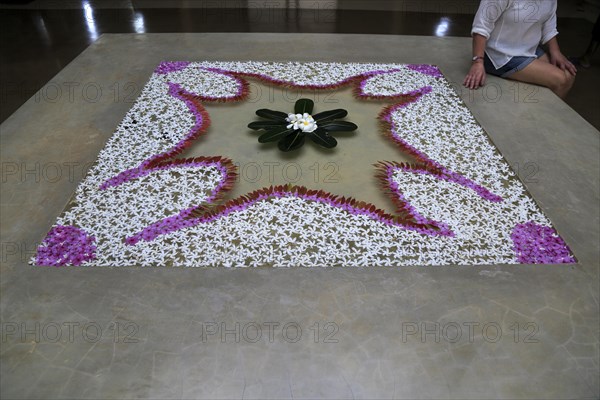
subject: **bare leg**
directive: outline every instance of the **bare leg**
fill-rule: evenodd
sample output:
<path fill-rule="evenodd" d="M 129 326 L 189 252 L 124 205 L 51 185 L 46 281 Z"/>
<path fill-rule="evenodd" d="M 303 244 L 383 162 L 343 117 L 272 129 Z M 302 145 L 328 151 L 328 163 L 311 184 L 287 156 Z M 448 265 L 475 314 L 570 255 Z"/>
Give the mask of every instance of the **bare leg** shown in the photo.
<path fill-rule="evenodd" d="M 548 55 L 544 54 L 543 56 L 535 60 L 524 69 L 513 74 L 508 78 L 518 81 L 535 84 L 547 87 L 553 91 L 560 98 L 564 99 L 571 88 L 575 80 L 575 76 L 570 73 L 559 68 L 549 63 Z"/>

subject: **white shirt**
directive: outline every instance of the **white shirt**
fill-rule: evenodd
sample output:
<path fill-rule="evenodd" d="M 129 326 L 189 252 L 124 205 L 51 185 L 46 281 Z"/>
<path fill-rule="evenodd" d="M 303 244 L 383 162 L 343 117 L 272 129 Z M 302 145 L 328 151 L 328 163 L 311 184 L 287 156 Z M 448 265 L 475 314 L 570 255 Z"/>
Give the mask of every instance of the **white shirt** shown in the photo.
<path fill-rule="evenodd" d="M 488 38 L 485 51 L 497 70 L 507 64 L 513 56 L 535 57 L 536 48 L 540 43 L 544 44 L 557 35 L 556 18 L 557 0 L 482 0 L 473 23 L 472 34 L 476 33 Z"/>

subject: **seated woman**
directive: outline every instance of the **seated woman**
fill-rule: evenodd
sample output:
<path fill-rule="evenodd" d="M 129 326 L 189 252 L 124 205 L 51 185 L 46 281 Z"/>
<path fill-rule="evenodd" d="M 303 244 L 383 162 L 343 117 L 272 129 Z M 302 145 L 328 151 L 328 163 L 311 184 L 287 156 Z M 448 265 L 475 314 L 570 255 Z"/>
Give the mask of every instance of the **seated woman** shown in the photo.
<path fill-rule="evenodd" d="M 482 0 L 472 27 L 473 44 L 472 66 L 464 81 L 466 88 L 475 89 L 485 84 L 486 73 L 518 81 L 549 87 L 555 94 L 564 99 L 573 84 L 577 70 L 573 64 L 561 53 L 557 39 L 556 18 L 557 0 Z M 542 49 L 541 45 L 547 45 L 548 54 Z"/>

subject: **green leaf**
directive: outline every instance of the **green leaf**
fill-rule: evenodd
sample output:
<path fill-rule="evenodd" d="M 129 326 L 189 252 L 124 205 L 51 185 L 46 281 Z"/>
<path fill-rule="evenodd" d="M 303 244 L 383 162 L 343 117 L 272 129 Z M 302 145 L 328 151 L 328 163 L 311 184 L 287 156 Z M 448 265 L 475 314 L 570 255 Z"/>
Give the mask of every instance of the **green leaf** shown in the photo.
<path fill-rule="evenodd" d="M 286 117 L 287 118 L 288 114 L 279 111 L 275 111 L 267 109 L 260 109 L 255 112 L 258 116 L 272 120 L 285 121 Z"/>
<path fill-rule="evenodd" d="M 341 109 L 334 109 L 336 110 L 331 110 L 322 112 L 315 115 L 313 115 L 313 117 L 317 123 L 322 122 L 338 119 L 346 117 L 348 114 L 347 110 Z"/>
<path fill-rule="evenodd" d="M 292 133 L 294 131 L 293 127 L 288 129 L 285 125 L 280 127 L 273 127 L 273 129 L 269 129 L 266 133 L 262 134 L 258 139 L 258 143 L 264 143 L 277 141 L 283 138 L 287 135 Z"/>
<path fill-rule="evenodd" d="M 359 128 L 356 124 L 346 121 L 332 121 L 330 122 L 326 122 L 318 125 L 319 128 L 322 128 L 330 132 L 333 131 L 353 131 Z"/>
<path fill-rule="evenodd" d="M 308 99 L 299 99 L 295 104 L 295 113 L 298 114 L 302 114 L 306 113 L 311 114 L 313 110 L 314 106 L 314 102 L 312 100 Z"/>
<path fill-rule="evenodd" d="M 305 140 L 305 133 L 299 130 L 297 130 L 287 136 L 281 140 L 278 144 L 279 149 L 284 152 L 288 152 L 300 148 L 304 144 Z"/>
<path fill-rule="evenodd" d="M 275 127 L 284 126 L 288 124 L 287 121 L 278 121 L 270 120 L 268 121 L 258 121 L 252 122 L 248 124 L 248 128 L 256 130 L 265 129 L 271 129 Z"/>
<path fill-rule="evenodd" d="M 317 144 L 323 147 L 328 148 L 333 148 L 337 146 L 337 142 L 335 138 L 329 135 L 329 133 L 323 128 L 319 128 L 318 128 L 310 134 L 311 139 Z"/>

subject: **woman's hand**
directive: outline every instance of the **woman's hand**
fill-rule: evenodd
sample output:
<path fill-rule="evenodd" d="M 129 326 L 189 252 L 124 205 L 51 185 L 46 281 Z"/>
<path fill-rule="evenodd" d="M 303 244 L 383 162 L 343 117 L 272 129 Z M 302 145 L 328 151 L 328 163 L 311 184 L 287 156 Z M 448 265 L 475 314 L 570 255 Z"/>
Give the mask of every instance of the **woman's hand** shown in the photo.
<path fill-rule="evenodd" d="M 469 72 L 466 77 L 464 81 L 464 86 L 470 89 L 477 89 L 485 84 L 486 76 L 485 68 L 484 67 L 483 62 L 474 62 L 471 67 Z"/>
<path fill-rule="evenodd" d="M 576 67 L 559 51 L 550 52 L 549 58 L 551 63 L 564 71 L 567 71 L 573 75 L 576 75 L 577 71 Z"/>

